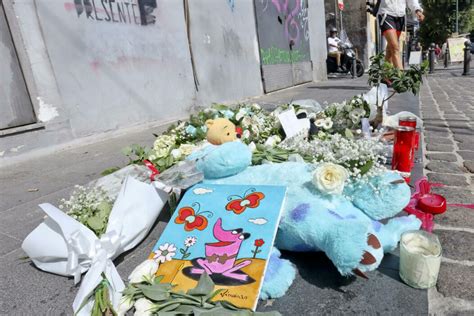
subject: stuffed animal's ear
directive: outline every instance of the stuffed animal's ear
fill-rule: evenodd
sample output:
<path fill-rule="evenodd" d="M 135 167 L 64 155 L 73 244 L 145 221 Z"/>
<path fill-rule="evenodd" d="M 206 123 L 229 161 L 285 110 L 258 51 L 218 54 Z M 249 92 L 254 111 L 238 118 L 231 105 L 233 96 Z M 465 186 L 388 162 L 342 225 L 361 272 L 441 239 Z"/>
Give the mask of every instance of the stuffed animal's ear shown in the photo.
<path fill-rule="evenodd" d="M 207 128 L 209 128 L 214 124 L 214 120 L 212 119 L 210 119 L 206 121 L 205 124 Z"/>

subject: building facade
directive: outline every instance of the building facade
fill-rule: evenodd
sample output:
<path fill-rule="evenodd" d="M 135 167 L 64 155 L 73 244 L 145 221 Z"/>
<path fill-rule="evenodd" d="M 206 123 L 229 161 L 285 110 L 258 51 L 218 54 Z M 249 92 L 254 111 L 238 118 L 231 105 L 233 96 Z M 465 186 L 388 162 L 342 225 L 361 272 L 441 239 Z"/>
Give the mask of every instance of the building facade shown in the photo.
<path fill-rule="evenodd" d="M 326 76 L 326 46 L 319 43 L 325 43 L 324 0 L 252 0 L 240 1 L 230 0 L 184 1 L 168 0 L 24 0 L 20 1 L 6 0 L 0 4 L 0 60 L 5 61 L 0 64 L 0 161 L 18 155 L 67 143 L 74 140 L 146 124 L 165 124 L 186 117 L 199 106 L 207 106 L 214 102 L 231 102 L 310 81 L 324 80 Z"/>

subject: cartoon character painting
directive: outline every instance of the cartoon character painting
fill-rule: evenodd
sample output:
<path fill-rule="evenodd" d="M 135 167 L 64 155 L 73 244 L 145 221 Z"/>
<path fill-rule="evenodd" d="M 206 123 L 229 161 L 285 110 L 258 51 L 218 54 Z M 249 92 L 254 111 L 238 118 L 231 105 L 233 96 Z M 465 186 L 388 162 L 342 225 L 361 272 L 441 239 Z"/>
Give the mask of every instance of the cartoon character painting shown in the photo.
<path fill-rule="evenodd" d="M 208 274 L 218 289 L 224 290 L 214 299 L 227 301 L 242 308 L 255 308 L 263 281 L 264 274 L 271 254 L 272 245 L 277 230 L 286 189 L 282 186 L 215 185 L 198 185 L 186 192 L 153 250 L 150 258 L 161 262 L 156 275 L 164 276 L 161 282 L 172 283 L 176 291 L 186 291 L 195 287 L 202 274 Z"/>
<path fill-rule="evenodd" d="M 221 274 L 226 277 L 243 281 L 247 281 L 249 276 L 244 273 L 237 271 L 251 264 L 251 260 L 245 260 L 237 264 L 236 262 L 242 242 L 250 237 L 250 233 L 244 233 L 242 228 L 228 230 L 224 230 L 222 226 L 222 220 L 220 217 L 216 222 L 213 229 L 213 235 L 219 241 L 205 244 L 205 249 L 206 259 L 202 258 L 196 259 L 196 263 L 200 266 L 191 268 L 190 271 L 193 274 L 201 274 L 205 272 L 212 277 L 215 274 Z"/>

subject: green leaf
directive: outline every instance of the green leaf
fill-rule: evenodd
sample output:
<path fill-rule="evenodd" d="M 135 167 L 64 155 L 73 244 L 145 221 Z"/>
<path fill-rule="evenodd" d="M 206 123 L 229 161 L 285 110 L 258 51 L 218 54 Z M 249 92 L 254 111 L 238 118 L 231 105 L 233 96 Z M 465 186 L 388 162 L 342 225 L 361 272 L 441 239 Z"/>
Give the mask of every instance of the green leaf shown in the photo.
<path fill-rule="evenodd" d="M 184 255 L 185 254 L 185 250 L 182 248 L 180 248 L 180 253 Z"/>
<path fill-rule="evenodd" d="M 164 277 L 163 275 L 158 275 L 160 276 L 156 276 L 154 279 L 154 284 L 160 284 L 160 283 Z"/>
<path fill-rule="evenodd" d="M 97 231 L 101 230 L 105 226 L 104 219 L 98 216 L 92 216 L 87 219 L 87 224 L 92 230 Z"/>
<path fill-rule="evenodd" d="M 359 174 L 363 175 L 370 171 L 371 168 L 373 167 L 374 163 L 373 161 L 369 161 L 361 167 L 360 166 L 361 173 Z"/>
<path fill-rule="evenodd" d="M 149 299 L 155 301 L 163 301 L 167 300 L 170 296 L 169 290 L 163 289 L 163 288 L 159 286 L 163 284 L 148 285 L 144 285 L 138 284 L 137 287 L 141 289 L 144 296 Z"/>
<path fill-rule="evenodd" d="M 188 257 L 192 254 L 188 253 L 184 255 L 183 258 L 184 259 L 188 258 Z"/>
<path fill-rule="evenodd" d="M 98 212 L 99 210 L 99 216 L 105 220 L 107 220 L 108 216 L 109 216 L 112 209 L 112 204 L 106 201 L 101 201 L 97 207 Z"/>
<path fill-rule="evenodd" d="M 187 294 L 197 296 L 205 296 L 212 292 L 215 286 L 212 280 L 207 273 L 203 273 L 200 277 L 200 278 L 196 287 L 187 291 Z"/>
<path fill-rule="evenodd" d="M 349 139 L 353 139 L 354 137 L 353 133 L 351 132 L 352 131 L 346 128 L 345 131 L 345 137 Z"/>
<path fill-rule="evenodd" d="M 213 292 L 207 295 L 205 299 L 206 301 L 210 301 L 219 294 L 224 291 L 226 290 L 224 289 L 218 289 Z"/>
<path fill-rule="evenodd" d="M 132 148 L 130 146 L 126 146 L 128 147 L 124 147 L 122 150 L 122 153 L 127 156 L 131 155 L 132 153 Z"/>
<path fill-rule="evenodd" d="M 101 172 L 101 175 L 104 176 L 111 174 L 117 171 L 118 170 L 120 170 L 120 167 L 114 166 L 116 167 L 113 167 L 106 169 Z"/>

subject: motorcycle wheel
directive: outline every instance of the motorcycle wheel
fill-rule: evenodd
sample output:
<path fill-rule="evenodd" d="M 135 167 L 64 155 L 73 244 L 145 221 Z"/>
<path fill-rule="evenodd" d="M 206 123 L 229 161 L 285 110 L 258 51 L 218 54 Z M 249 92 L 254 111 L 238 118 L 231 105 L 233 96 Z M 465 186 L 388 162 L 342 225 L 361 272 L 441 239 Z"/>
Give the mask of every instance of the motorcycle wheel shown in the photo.
<path fill-rule="evenodd" d="M 356 73 L 357 77 L 361 77 L 364 73 L 365 70 L 363 65 L 361 61 L 357 60 L 356 65 Z M 350 72 L 352 76 L 353 74 L 353 69 L 354 68 L 350 67 Z"/>

